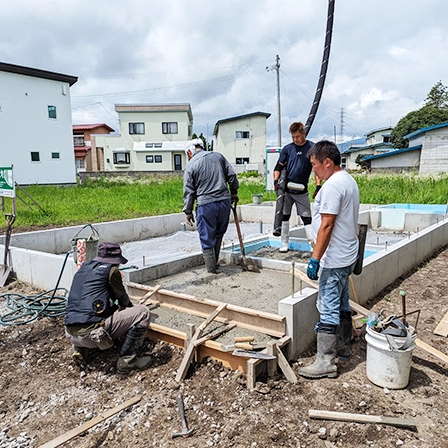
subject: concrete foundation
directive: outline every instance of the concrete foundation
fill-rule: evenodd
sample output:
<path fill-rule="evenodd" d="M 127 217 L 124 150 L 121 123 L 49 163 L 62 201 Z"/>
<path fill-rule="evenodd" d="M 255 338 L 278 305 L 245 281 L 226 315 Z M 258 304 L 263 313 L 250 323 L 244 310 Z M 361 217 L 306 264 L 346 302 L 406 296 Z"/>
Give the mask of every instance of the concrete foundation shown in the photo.
<path fill-rule="evenodd" d="M 385 211 L 371 205 L 362 205 L 359 222 L 364 223 L 374 230 L 386 230 L 384 224 L 393 223 L 393 230 L 409 231 L 409 236 L 392 245 L 384 245 L 374 254 L 365 259 L 362 274 L 353 278 L 359 301 L 361 306 L 400 276 L 417 265 L 436 251 L 448 243 L 448 220 L 441 213 L 421 213 L 397 211 L 397 217 L 392 216 L 394 210 Z M 74 226 L 12 235 L 8 263 L 13 269 L 15 278 L 47 290 L 54 288 L 58 279 L 67 253 L 71 248 L 70 241 L 84 226 Z M 286 318 L 286 335 L 292 338 L 286 349 L 290 359 L 294 359 L 314 341 L 313 326 L 319 318 L 315 304 L 317 295 L 316 289 L 305 287 L 302 292 L 291 297 L 278 297 L 278 314 Z M 185 214 L 172 214 L 161 216 L 93 224 L 100 236 L 100 241 L 112 241 L 122 243 L 162 237 L 179 231 Z M 179 255 L 176 259 L 147 265 L 139 265 L 123 270 L 125 281 L 140 284 L 202 265 L 202 252 L 198 250 L 186 255 Z M 271 202 L 238 206 L 238 215 L 242 222 L 263 223 L 266 229 L 273 221 L 275 204 Z M 291 262 L 262 258 L 252 258 L 260 268 L 284 271 L 291 271 Z M 72 279 L 77 269 L 72 257 L 68 256 L 65 268 L 58 287 L 70 288 Z M 237 263 L 240 255 L 228 245 L 221 252 L 221 258 L 228 263 Z M 299 218 L 293 214 L 291 238 L 305 239 L 303 226 L 297 226 Z M 296 268 L 305 272 L 305 265 L 297 263 Z M 0 237 L 0 243 L 4 244 L 4 237 Z"/>

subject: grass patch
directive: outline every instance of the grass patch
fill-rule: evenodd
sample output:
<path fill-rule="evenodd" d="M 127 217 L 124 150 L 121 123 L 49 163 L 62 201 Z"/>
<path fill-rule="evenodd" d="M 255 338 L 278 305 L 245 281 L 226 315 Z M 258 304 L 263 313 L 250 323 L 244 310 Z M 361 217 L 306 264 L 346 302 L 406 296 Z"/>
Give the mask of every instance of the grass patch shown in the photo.
<path fill-rule="evenodd" d="M 27 206 L 17 198 L 17 218 L 14 226 L 15 230 L 54 226 L 58 227 L 94 223 L 182 212 L 183 205 L 183 177 L 176 175 L 159 177 L 153 176 L 134 178 L 126 176 L 111 178 L 88 179 L 83 184 L 68 187 L 31 185 L 23 188 L 42 208 L 44 212 L 34 205 L 21 190 L 17 190 L 19 196 L 32 207 Z M 361 203 L 372 204 L 406 203 L 419 204 L 446 204 L 448 196 L 448 175 L 420 176 L 413 174 L 381 175 L 376 174 L 354 174 L 360 190 Z M 252 203 L 252 194 L 263 194 L 263 201 L 276 201 L 275 193 L 265 191 L 266 180 L 264 176 L 257 176 L 241 174 L 237 176 L 240 182 L 239 196 L 241 204 Z M 10 198 L 4 198 L 6 214 L 11 210 Z M 310 178 L 309 192 L 313 192 L 315 187 L 313 177 Z"/>

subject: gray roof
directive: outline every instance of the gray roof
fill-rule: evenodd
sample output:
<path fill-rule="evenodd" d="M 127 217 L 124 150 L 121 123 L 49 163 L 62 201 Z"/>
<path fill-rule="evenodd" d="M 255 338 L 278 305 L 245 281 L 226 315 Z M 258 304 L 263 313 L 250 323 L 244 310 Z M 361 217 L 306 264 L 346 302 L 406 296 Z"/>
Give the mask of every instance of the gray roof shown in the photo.
<path fill-rule="evenodd" d="M 402 153 L 408 152 L 420 149 L 422 148 L 422 145 L 417 145 L 409 148 L 405 148 L 393 151 L 390 151 L 383 154 L 374 155 L 366 157 L 363 159 L 364 161 L 369 160 L 396 155 Z"/>
<path fill-rule="evenodd" d="M 216 123 L 214 128 L 213 135 L 217 135 L 218 129 L 221 124 L 227 122 L 234 121 L 245 118 L 258 115 L 264 116 L 268 119 L 271 115 L 270 113 L 258 112 L 254 112 L 252 113 L 246 114 L 227 118 L 225 119 L 220 120 Z"/>

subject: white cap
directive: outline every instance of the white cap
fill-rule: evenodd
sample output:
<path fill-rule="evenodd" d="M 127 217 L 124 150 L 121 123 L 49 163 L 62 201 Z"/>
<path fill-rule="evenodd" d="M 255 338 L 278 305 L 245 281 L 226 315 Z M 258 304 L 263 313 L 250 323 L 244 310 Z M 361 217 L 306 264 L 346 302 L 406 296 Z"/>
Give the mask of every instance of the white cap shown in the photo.
<path fill-rule="evenodd" d="M 186 155 L 188 156 L 188 151 L 190 151 L 194 152 L 195 148 L 195 146 L 190 142 L 188 142 L 187 145 L 186 145 L 184 150 Z"/>

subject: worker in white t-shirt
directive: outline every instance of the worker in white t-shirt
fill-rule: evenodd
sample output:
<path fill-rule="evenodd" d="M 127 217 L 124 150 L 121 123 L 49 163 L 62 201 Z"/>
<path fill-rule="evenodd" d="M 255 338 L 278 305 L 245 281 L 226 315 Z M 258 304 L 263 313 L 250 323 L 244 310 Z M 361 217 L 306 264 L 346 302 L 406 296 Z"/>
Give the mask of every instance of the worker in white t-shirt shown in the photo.
<path fill-rule="evenodd" d="M 311 365 L 300 369 L 298 373 L 302 376 L 310 378 L 337 377 L 336 356 L 344 360 L 350 356 L 350 345 L 352 326 L 349 299 L 349 276 L 353 271 L 358 255 L 358 236 L 359 191 L 355 180 L 340 166 L 341 156 L 336 144 L 329 141 L 320 141 L 311 147 L 308 154 L 314 173 L 325 182 L 315 198 L 312 222 L 312 228 L 315 239 L 315 245 L 307 269 L 307 274 L 310 279 L 319 281 L 318 309 L 320 314 L 320 321 L 316 324 L 317 340 L 317 356 L 315 362 Z"/>

